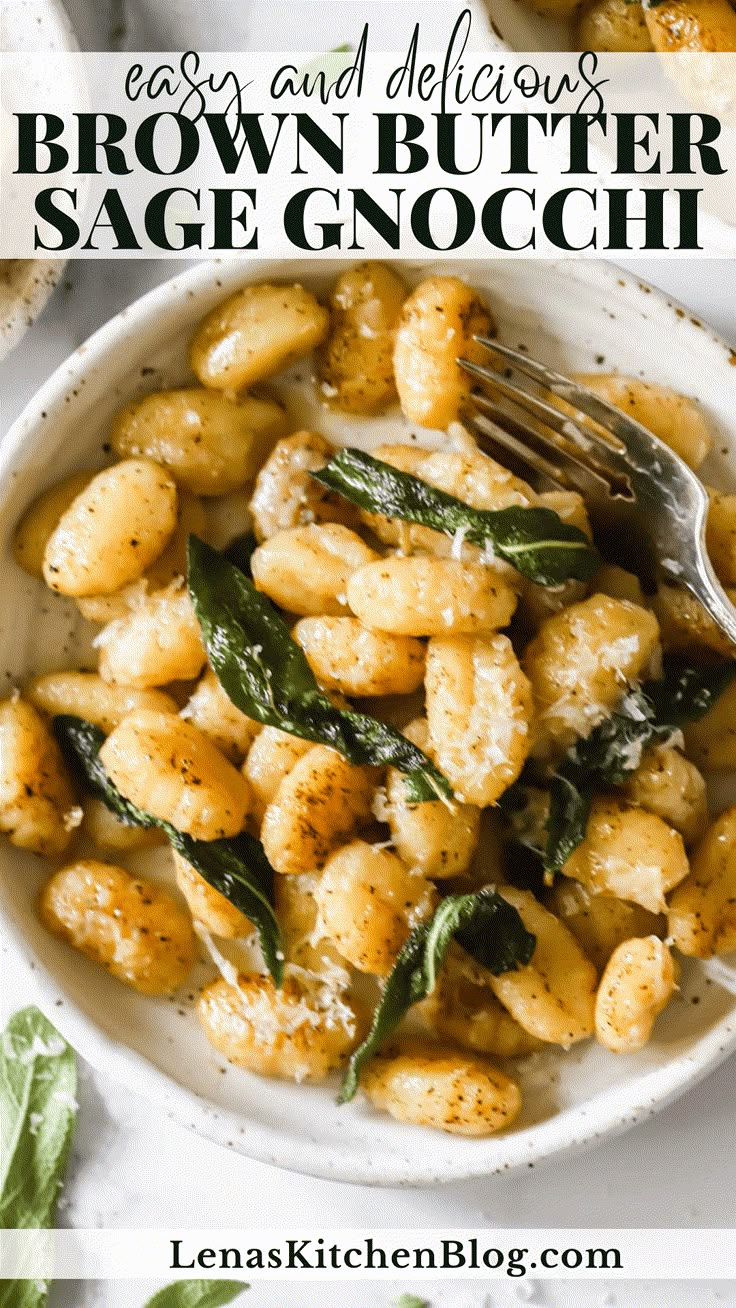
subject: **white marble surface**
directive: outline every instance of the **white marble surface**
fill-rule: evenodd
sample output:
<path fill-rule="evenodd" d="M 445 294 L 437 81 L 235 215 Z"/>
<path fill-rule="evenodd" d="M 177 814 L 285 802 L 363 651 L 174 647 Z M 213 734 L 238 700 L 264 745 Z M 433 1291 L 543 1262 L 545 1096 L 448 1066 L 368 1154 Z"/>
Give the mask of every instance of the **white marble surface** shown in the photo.
<path fill-rule="evenodd" d="M 736 1226 L 736 1196 L 732 1144 L 735 1121 L 732 1061 L 662 1115 L 596 1150 L 522 1175 L 425 1192 L 374 1191 L 288 1176 L 221 1150 L 183 1130 L 102 1075 L 83 1064 L 78 1128 L 60 1220 L 73 1226 L 262 1227 L 292 1224 L 386 1228 L 394 1226 Z M 1 429 L 5 432 L 39 384 L 101 321 L 176 269 L 169 263 L 118 263 L 71 264 L 62 286 L 19 350 L 0 367 Z M 736 1304 L 736 1285 L 714 1282 L 707 1285 L 568 1285 L 524 1282 L 473 1287 L 450 1282 L 422 1289 L 438 1308 L 501 1308 L 526 1302 L 550 1308 L 700 1308 Z M 69 7 L 83 43 L 89 48 L 123 40 L 130 46 L 164 46 L 164 31 L 172 40 L 187 0 L 136 0 L 128 5 L 127 36 L 120 29 L 121 0 L 70 0 Z M 736 264 L 641 261 L 628 265 L 682 300 L 736 343 Z M 395 1286 L 366 1284 L 256 1287 L 242 1301 L 254 1308 L 293 1308 L 318 1302 L 326 1308 L 387 1308 L 400 1292 L 419 1287 L 398 1281 Z M 52 1308 L 139 1308 L 155 1287 L 140 1282 L 92 1286 L 60 1285 L 53 1291 Z M 33 979 L 6 950 L 1 957 L 0 1021 L 34 998 Z M 216 0 L 208 6 L 192 6 L 211 41 L 200 39 L 201 48 L 224 46 L 222 23 L 229 7 L 252 36 L 254 7 L 228 0 Z M 273 47 L 280 47 L 272 20 L 286 5 L 254 6 L 262 32 L 267 9 Z M 351 39 L 343 20 L 351 6 L 341 5 L 339 40 Z M 357 22 L 366 7 L 352 5 Z"/>
<path fill-rule="evenodd" d="M 62 1214 L 63 1223 L 76 1226 L 261 1227 L 289 1224 L 384 1227 L 503 1226 L 736 1226 L 736 1195 L 732 1146 L 735 1121 L 732 1060 L 661 1116 L 592 1152 L 523 1175 L 425 1192 L 377 1191 L 288 1176 L 221 1150 L 183 1130 L 103 1076 L 83 1065 L 79 1126 Z M 116 310 L 175 270 L 170 263 L 117 262 L 74 263 L 47 309 L 20 347 L 0 368 L 3 432 L 55 365 Z M 628 265 L 663 287 L 736 342 L 736 264 L 640 261 Z M 736 1303 L 736 1286 L 684 1287 L 562 1286 L 532 1286 L 532 1302 L 557 1308 L 596 1308 L 610 1292 L 622 1308 L 699 1308 Z M 288 1288 L 288 1297 L 277 1287 L 254 1289 L 246 1299 L 255 1308 L 321 1303 L 327 1308 L 385 1308 L 406 1285 L 392 1287 L 365 1286 Z M 139 1308 L 147 1289 L 141 1284 L 56 1288 L 52 1308 Z M 0 1019 L 33 999 L 33 980 L 8 953 L 3 953 Z M 427 1288 L 440 1308 L 483 1308 L 486 1289 L 448 1285 Z M 493 1308 L 522 1303 L 531 1286 L 489 1285 Z"/>

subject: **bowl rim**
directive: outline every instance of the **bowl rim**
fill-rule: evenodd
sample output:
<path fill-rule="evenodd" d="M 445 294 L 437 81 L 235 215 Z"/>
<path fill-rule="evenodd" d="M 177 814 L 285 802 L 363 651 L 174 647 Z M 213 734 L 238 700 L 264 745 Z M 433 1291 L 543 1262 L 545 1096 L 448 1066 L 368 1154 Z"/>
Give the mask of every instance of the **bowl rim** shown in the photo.
<path fill-rule="evenodd" d="M 718 1066 L 736 1047 L 736 1020 L 733 1012 L 721 1018 L 684 1052 L 636 1078 L 636 1104 L 632 1103 L 631 1086 L 605 1087 L 580 1104 L 561 1110 L 539 1124 L 482 1141 L 473 1157 L 460 1152 L 439 1176 L 431 1156 L 415 1150 L 410 1163 L 401 1156 L 374 1158 L 358 1143 L 337 1141 L 329 1148 L 310 1139 L 307 1130 L 299 1138 L 215 1104 L 205 1096 L 178 1084 L 145 1056 L 107 1034 L 59 986 L 49 969 L 28 943 L 21 919 L 0 893 L 0 923 L 31 973 L 40 1002 L 63 1035 L 94 1067 L 161 1107 L 171 1119 L 220 1145 L 234 1149 L 259 1162 L 319 1178 L 372 1186 L 419 1187 L 476 1179 L 546 1161 L 561 1154 L 577 1152 L 605 1138 L 612 1137 L 661 1110 Z M 274 275 L 285 259 L 241 260 L 206 260 L 174 276 L 133 302 L 109 320 L 57 368 L 23 410 L 0 445 L 0 480 L 9 479 L 16 461 L 41 448 L 53 413 L 83 374 L 106 360 L 120 338 L 139 328 L 151 330 L 170 307 L 213 289 L 224 268 L 239 267 L 244 282 Z M 621 269 L 602 261 L 545 261 L 600 293 L 622 294 Z M 685 307 L 636 276 L 623 284 L 646 292 L 648 305 L 667 315 Z M 699 348 L 712 352 L 715 358 L 734 358 L 734 350 L 716 331 L 698 332 Z M 342 260 L 310 260 L 315 270 L 324 265 L 346 263 Z"/>

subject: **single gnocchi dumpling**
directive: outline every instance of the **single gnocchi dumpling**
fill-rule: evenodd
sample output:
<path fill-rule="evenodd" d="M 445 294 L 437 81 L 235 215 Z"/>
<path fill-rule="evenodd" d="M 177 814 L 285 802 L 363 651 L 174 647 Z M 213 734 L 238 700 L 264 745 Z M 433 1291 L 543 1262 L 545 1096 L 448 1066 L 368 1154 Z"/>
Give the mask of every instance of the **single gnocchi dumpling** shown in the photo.
<path fill-rule="evenodd" d="M 44 558 L 47 544 L 61 518 L 75 500 L 86 488 L 96 474 L 92 470 L 72 474 L 40 494 L 26 511 L 16 528 L 13 541 L 13 551 L 16 562 L 31 575 L 42 580 Z"/>
<path fill-rule="evenodd" d="M 529 964 L 497 976 L 490 975 L 489 983 L 496 996 L 523 1029 L 540 1040 L 567 1048 L 593 1034 L 595 996 L 598 978 L 596 968 L 586 956 L 574 936 L 561 921 L 541 905 L 530 892 L 503 885 L 501 895 L 519 912 L 525 927 L 536 936 L 536 947 Z"/>
<path fill-rule="evenodd" d="M 669 1002 L 676 988 L 676 968 L 668 945 L 655 935 L 626 941 L 619 945 L 611 957 L 602 976 L 596 999 L 595 1016 L 595 1030 L 598 1041 L 614 1053 L 629 1053 L 642 1049 L 649 1039 L 656 1019 Z"/>
<path fill-rule="evenodd" d="M 128 459 L 98 473 L 63 514 L 48 540 L 44 554 L 43 575 L 51 590 L 74 597 L 110 594 L 142 576 L 147 568 L 162 552 L 174 531 L 177 517 L 177 495 L 175 483 L 161 466 L 147 459 Z"/>
<path fill-rule="evenodd" d="M 193 724 L 214 742 L 226 757 L 241 764 L 261 727 L 260 724 L 239 710 L 226 693 L 213 670 L 208 667 L 181 713 L 182 717 Z"/>
<path fill-rule="evenodd" d="M 577 738 L 587 736 L 616 706 L 627 686 L 640 680 L 659 654 L 659 631 L 657 621 L 651 613 L 635 604 L 601 595 L 594 595 L 550 617 L 524 651 L 523 666 L 532 686 L 535 708 L 532 752 L 536 757 L 547 759 L 564 754 Z"/>
<path fill-rule="evenodd" d="M 195 961 L 196 947 L 190 918 L 171 896 L 150 882 L 133 876 L 122 868 L 94 860 L 84 860 L 62 869 L 50 878 L 41 895 L 39 913 L 45 927 L 127 984 L 146 995 L 165 995 L 174 992 L 186 979 Z"/>
<path fill-rule="evenodd" d="M 0 829 L 15 846 L 50 857 L 61 854 L 69 844 L 75 826 L 82 818 L 81 810 L 76 810 L 72 785 L 56 741 L 46 721 L 32 705 L 17 696 L 0 702 Z"/>
<path fill-rule="evenodd" d="M 625 412 L 628 416 L 653 433 L 696 471 L 713 447 L 713 434 L 699 402 L 668 387 L 644 381 L 640 378 L 614 374 L 583 373 L 576 375 L 577 380 L 597 394 L 604 400 Z M 645 20 L 649 25 L 649 16 L 645 9 Z M 635 12 L 630 21 L 635 22 Z"/>
<path fill-rule="evenodd" d="M 337 279 L 330 298 L 331 324 L 330 333 L 319 356 L 322 395 L 334 407 L 353 414 L 371 414 L 383 408 L 395 397 L 393 354 L 396 329 L 407 289 L 399 275 L 388 265 L 377 262 L 367 262 L 345 271 Z"/>
<path fill-rule="evenodd" d="M 124 719 L 107 738 L 100 752 L 100 758 L 110 778 L 126 798 L 138 807 L 198 840 L 212 840 L 236 835 L 243 829 L 250 802 L 250 793 L 246 780 L 205 735 L 190 723 L 174 715 L 139 709 Z"/>
<path fill-rule="evenodd" d="M 198 676 L 207 660 L 199 625 L 186 587 L 180 580 L 163 590 L 145 598 L 124 617 L 114 619 L 99 632 L 95 642 L 99 655 L 99 672 L 104 681 L 121 686 L 143 689 L 162 686 L 176 680 L 190 680 Z"/>
<path fill-rule="evenodd" d="M 283 433 L 286 423 L 284 410 L 272 400 L 250 397 L 230 397 L 205 388 L 190 387 L 174 390 L 155 392 L 126 407 L 114 420 L 111 435 L 112 446 L 121 458 L 145 457 L 165 468 L 179 485 L 197 496 L 225 495 L 240 488 L 253 478 L 275 439 Z"/>
<path fill-rule="evenodd" d="M 517 603 L 517 595 L 509 580 L 496 569 L 481 563 L 465 563 L 459 560 L 421 555 L 377 559 L 355 570 L 347 582 L 347 598 L 350 608 L 366 626 L 397 635 L 413 636 L 458 635 L 499 629 L 509 624 Z"/>
<path fill-rule="evenodd" d="M 278 441 L 257 476 L 250 504 L 255 535 L 261 542 L 283 531 L 317 522 L 337 522 L 348 526 L 355 523 L 357 516 L 355 508 L 347 501 L 318 482 L 310 474 L 323 468 L 336 451 L 319 433 L 302 430 Z"/>
<path fill-rule="evenodd" d="M 401 1122 L 438 1129 L 452 1134 L 470 1137 L 484 1137 L 510 1126 L 521 1109 L 521 1093 L 517 1084 L 486 1059 L 454 1048 L 415 1040 L 388 1047 L 368 1063 L 361 1076 L 361 1086 L 372 1103 Z"/>
<path fill-rule="evenodd" d="M 96 673 L 71 671 L 46 674 L 31 679 L 24 692 L 29 701 L 37 708 L 50 716 L 69 715 L 80 717 L 99 727 L 108 735 L 128 714 L 139 709 L 147 709 L 169 713 L 177 713 L 177 705 L 172 697 L 160 690 L 140 690 L 128 686 L 112 684 L 104 680 Z"/>
<path fill-rule="evenodd" d="M 201 323 L 191 343 L 190 360 L 193 371 L 203 385 L 220 390 L 240 390 L 268 378 L 309 353 L 326 338 L 329 325 L 329 315 L 312 294 L 299 285 L 284 286 L 259 284 L 245 287 L 214 308 Z"/>
<path fill-rule="evenodd" d="M 359 1037 L 359 1017 L 354 1004 L 343 991 L 331 987 L 319 978 L 311 977 L 300 970 L 288 976 L 278 991 L 270 977 L 239 975 L 237 987 L 220 978 L 204 988 L 198 1006 L 198 1014 L 208 1040 L 231 1063 L 266 1077 L 297 1081 L 321 1081 L 332 1071 L 345 1063 Z"/>
<path fill-rule="evenodd" d="M 585 836 L 564 865 L 564 874 L 582 883 L 593 893 L 614 896 L 631 902 L 655 914 L 665 911 L 665 896 L 688 876 L 689 866 L 682 835 L 653 813 L 628 805 L 617 797 L 597 796 L 592 803 Z"/>
<path fill-rule="evenodd" d="M 324 745 L 315 745 L 298 760 L 280 783 L 275 796 L 265 810 L 261 828 L 261 840 L 270 863 L 277 872 L 290 874 L 322 868 L 333 849 L 347 841 L 360 824 L 370 820 L 374 781 L 371 770 L 355 766 L 335 751 Z"/>
<path fill-rule="evenodd" d="M 494 803 L 519 776 L 529 751 L 532 704 L 531 687 L 520 667 L 509 638 L 501 635 L 434 637 L 427 646 L 426 709 L 430 738 L 437 765 L 450 782 L 458 800 L 483 807 Z"/>
<path fill-rule="evenodd" d="M 339 849 L 328 859 L 314 892 L 318 913 L 319 930 L 331 941 L 344 959 L 358 970 L 386 976 L 414 926 L 429 917 L 436 903 L 436 892 L 418 869 L 409 869 L 394 853 L 361 840 L 356 840 Z"/>
<path fill-rule="evenodd" d="M 472 381 L 456 361 L 460 355 L 477 362 L 485 361 L 485 350 L 474 341 L 474 335 L 489 336 L 495 331 L 492 318 L 474 290 L 458 278 L 437 276 L 426 279 L 417 286 L 404 303 L 397 333 L 394 354 L 394 374 L 401 407 L 408 420 L 422 426 L 444 430 L 457 419 L 461 405 L 471 390 Z"/>
<path fill-rule="evenodd" d="M 302 648 L 319 683 L 325 690 L 334 690 L 350 696 L 366 697 L 411 694 L 422 686 L 425 663 L 425 648 L 422 642 L 409 636 L 371 630 L 356 617 L 303 617 L 293 629 L 292 636 Z"/>
<path fill-rule="evenodd" d="M 385 801 L 379 816 L 388 823 L 395 851 L 408 867 L 418 869 L 427 877 L 438 879 L 460 876 L 467 871 L 478 843 L 481 811 L 477 806 L 457 801 L 450 805 L 440 800 L 411 803 L 407 798 L 407 784 L 405 776 L 397 769 L 389 767 L 386 778 Z M 427 720 L 420 717 L 404 728 L 404 734 L 426 753 L 432 755 Z"/>
<path fill-rule="evenodd" d="M 665 935 L 666 920 L 663 915 L 654 914 L 636 904 L 604 894 L 595 894 L 580 883 L 566 877 L 557 878 L 549 899 L 549 906 L 576 938 L 587 955 L 601 974 L 612 954 L 619 945 L 636 936 Z"/>
<path fill-rule="evenodd" d="M 691 844 L 702 836 L 708 824 L 708 809 L 705 780 L 695 765 L 680 752 L 670 746 L 659 746 L 645 752 L 639 765 L 622 788 L 627 799 L 659 817 L 680 832 L 686 844 Z"/>
<path fill-rule="evenodd" d="M 258 733 L 249 750 L 242 770 L 251 788 L 253 800 L 252 811 L 255 820 L 260 823 L 267 807 L 275 797 L 281 783 L 299 759 L 313 747 L 313 743 L 266 724 Z"/>
<path fill-rule="evenodd" d="M 353 530 L 339 524 L 322 524 L 298 527 L 283 531 L 263 542 L 254 552 L 251 559 L 252 575 L 257 588 L 287 611 L 304 616 L 338 616 L 348 614 L 348 586 L 350 578 L 355 571 L 379 557 Z"/>
<path fill-rule="evenodd" d="M 713 823 L 693 854 L 691 874 L 679 884 L 670 898 L 668 918 L 669 937 L 679 951 L 688 956 L 708 958 L 736 950 L 736 807 L 730 807 Z"/>

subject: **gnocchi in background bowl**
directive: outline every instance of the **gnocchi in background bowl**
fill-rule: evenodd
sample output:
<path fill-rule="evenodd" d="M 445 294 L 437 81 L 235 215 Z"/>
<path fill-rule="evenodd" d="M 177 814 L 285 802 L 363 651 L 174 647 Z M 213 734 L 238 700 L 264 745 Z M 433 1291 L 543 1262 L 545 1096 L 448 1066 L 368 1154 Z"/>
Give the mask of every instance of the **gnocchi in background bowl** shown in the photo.
<path fill-rule="evenodd" d="M 536 488 L 474 446 L 459 422 L 467 386 L 454 358 L 480 330 L 588 379 L 591 385 L 656 423 L 715 489 L 709 546 L 726 585 L 732 585 L 736 375 L 731 349 L 679 307 L 607 265 L 507 262 L 348 268 L 344 263 L 203 265 L 160 288 L 102 329 L 42 390 L 2 446 L 0 516 L 6 592 L 1 618 L 0 891 L 5 925 L 34 963 L 60 1026 L 81 1051 L 213 1139 L 293 1170 L 376 1184 L 424 1184 L 508 1170 L 599 1139 L 664 1106 L 736 1044 L 732 921 L 734 758 L 729 732 L 731 685 L 708 715 L 667 733 L 593 799 L 585 830 L 544 885 L 538 855 L 551 777 L 613 712 L 637 721 L 639 686 L 661 688 L 675 658 L 728 662 L 675 589 L 650 597 L 633 574 L 595 557 L 584 506 L 573 494 Z M 558 543 L 555 584 L 541 575 L 538 551 L 516 567 L 464 529 L 443 532 L 401 505 L 416 482 L 455 511 L 511 515 L 517 527 L 534 510 Z M 418 970 L 413 1005 L 397 1001 L 407 969 Z"/>

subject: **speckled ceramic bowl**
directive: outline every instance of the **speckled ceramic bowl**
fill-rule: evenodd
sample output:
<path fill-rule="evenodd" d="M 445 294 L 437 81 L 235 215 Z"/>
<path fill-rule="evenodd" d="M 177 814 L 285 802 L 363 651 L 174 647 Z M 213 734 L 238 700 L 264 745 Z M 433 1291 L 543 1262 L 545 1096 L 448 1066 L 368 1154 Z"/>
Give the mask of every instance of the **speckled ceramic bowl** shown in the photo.
<path fill-rule="evenodd" d="M 64 261 L 54 260 L 0 259 L 0 359 L 4 358 L 16 345 L 42 310 L 58 282 L 64 267 Z M 0 6 L 0 50 L 15 53 L 38 50 L 51 51 L 76 50 L 76 42 L 65 11 L 59 0 L 14 0 Z"/>
<path fill-rule="evenodd" d="M 213 1140 L 263 1161 L 310 1174 L 378 1185 L 426 1185 L 522 1167 L 617 1133 L 658 1110 L 712 1069 L 736 1044 L 736 970 L 686 966 L 680 993 L 657 1024 L 655 1038 L 637 1055 L 618 1058 L 590 1041 L 565 1055 L 553 1049 L 520 1063 L 525 1112 L 511 1132 L 475 1141 L 401 1125 L 358 1100 L 343 1109 L 335 1105 L 335 1087 L 271 1083 L 229 1067 L 209 1047 L 190 1008 L 193 990 L 171 1002 L 143 999 L 41 929 L 35 914 L 36 895 L 46 871 L 42 863 L 2 842 L 0 846 L 0 908 L 6 929 L 33 963 L 54 1022 L 90 1061 L 156 1102 L 175 1118 Z M 343 264 L 299 261 L 277 264 L 205 264 L 170 281 L 109 322 L 57 371 L 24 413 L 0 448 L 0 563 L 4 584 L 0 629 L 0 695 L 36 670 L 75 665 L 81 631 L 72 611 L 15 567 L 9 552 L 14 523 L 33 496 L 59 476 L 101 458 L 111 416 L 121 404 L 143 392 L 187 378 L 186 343 L 195 323 L 215 302 L 248 280 L 291 277 L 323 292 Z M 616 368 L 699 394 L 717 431 L 716 449 L 705 472 L 708 481 L 736 487 L 736 370 L 733 352 L 702 323 L 646 285 L 610 266 L 585 262 L 485 261 L 450 265 L 488 297 L 504 339 L 564 369 Z M 369 441 L 369 431 L 332 414 L 319 420 L 324 433 L 339 442 Z M 161 851 L 146 851 L 136 866 L 161 873 Z M 427 269 L 404 264 L 407 277 L 414 281 Z M 725 784 L 717 804 L 730 798 Z"/>

